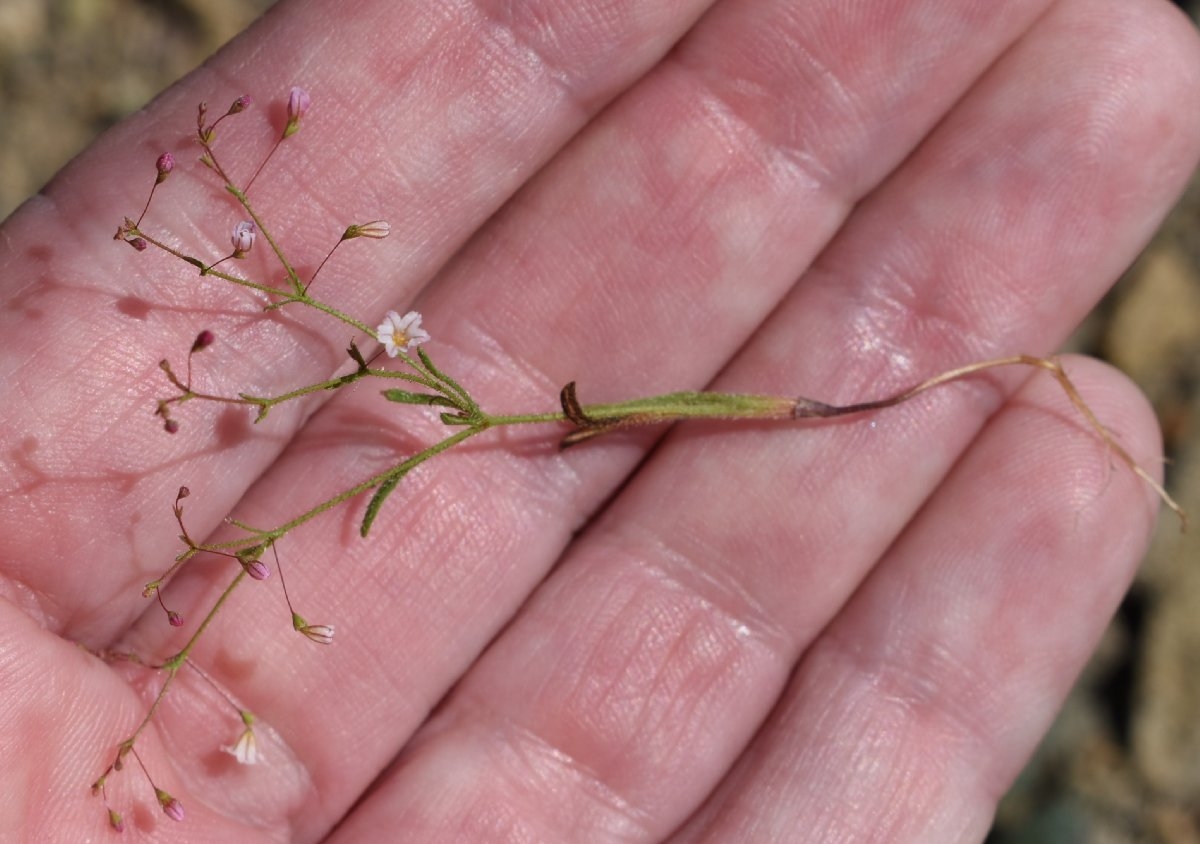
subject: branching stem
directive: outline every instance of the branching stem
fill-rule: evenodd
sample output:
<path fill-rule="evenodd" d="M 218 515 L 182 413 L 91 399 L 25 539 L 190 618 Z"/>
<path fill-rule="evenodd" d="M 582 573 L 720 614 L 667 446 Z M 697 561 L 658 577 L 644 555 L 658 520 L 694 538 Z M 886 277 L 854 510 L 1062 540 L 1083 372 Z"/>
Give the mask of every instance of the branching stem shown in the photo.
<path fill-rule="evenodd" d="M 197 110 L 197 134 L 205 155 L 200 159 L 216 173 L 256 227 L 242 220 L 233 231 L 234 253 L 210 264 L 142 231 L 140 227 L 154 193 L 153 188 L 137 221 L 126 217 L 115 236 L 141 251 L 152 245 L 198 269 L 200 273 L 268 296 L 267 311 L 297 304 L 324 313 L 374 341 L 382 342 L 398 368 L 371 367 L 375 357 L 365 358 L 352 339 L 347 353 L 356 366 L 352 371 L 268 397 L 242 393 L 230 397 L 193 390 L 191 356 L 214 341 L 211 331 L 201 332 L 189 353 L 186 379 L 180 379 L 165 359 L 159 365 L 178 394 L 158 401 L 157 413 L 172 434 L 180 427 L 170 416 L 171 408 L 194 399 L 256 408 L 258 422 L 279 404 L 374 377 L 405 386 L 381 391 L 389 402 L 434 408 L 451 434 L 271 529 L 259 529 L 231 518 L 226 521 L 245 534 L 230 540 L 198 542 L 185 529 L 181 502 L 190 492 L 182 486 L 173 506 L 184 548 L 165 572 L 144 587 L 143 595 L 160 597 L 163 586 L 178 569 L 202 551 L 236 558 L 241 566 L 180 650 L 156 667 L 166 673 L 161 686 L 141 722 L 117 747 L 116 758 L 92 788 L 104 796 L 105 780 L 131 752 L 139 760 L 133 746 L 157 714 L 181 667 L 188 664 L 194 649 L 236 588 L 250 575 L 261 580 L 269 572 L 259 558 L 281 538 L 315 518 L 373 489 L 359 531 L 366 536 L 388 496 L 408 473 L 429 460 L 493 428 L 520 425 L 554 424 L 570 428 L 559 442 L 563 449 L 612 432 L 695 419 L 788 421 L 831 418 L 877 411 L 900 405 L 933 388 L 997 367 L 1024 366 L 1048 371 L 1090 427 L 1111 452 L 1158 495 L 1186 527 L 1186 514 L 1152 475 L 1142 468 L 1092 411 L 1057 360 L 1020 354 L 981 361 L 950 369 L 887 397 L 838 406 L 811 399 L 698 391 L 683 391 L 619 402 L 583 405 L 572 381 L 559 392 L 559 409 L 525 414 L 487 414 L 467 389 L 435 364 L 420 343 L 429 338 L 415 312 L 401 318 L 393 312 L 379 329 L 308 294 L 313 279 L 303 282 L 269 227 L 247 198 L 247 192 L 278 146 L 278 141 L 243 189 L 238 187 L 222 167 L 213 148 L 216 125 L 245 109 L 252 100 L 240 97 L 227 114 L 206 126 L 206 105 Z M 261 232 L 287 277 L 282 289 L 218 269 L 216 264 L 243 257 L 253 244 L 255 231 Z M 349 226 L 318 267 L 314 278 L 342 241 L 358 237 L 381 238 L 390 232 L 386 220 Z M 326 645 L 333 639 L 333 625 L 309 625 L 292 609 L 293 627 L 312 640 Z M 289 99 L 289 123 L 280 140 L 290 137 L 307 107 L 308 95 L 296 88 Z M 182 815 L 173 798 L 155 788 L 165 811 Z M 157 185 L 175 165 L 170 157 L 159 168 Z M 162 604 L 172 625 L 182 624 L 182 617 Z M 132 655 L 112 654 L 112 658 L 142 662 Z"/>

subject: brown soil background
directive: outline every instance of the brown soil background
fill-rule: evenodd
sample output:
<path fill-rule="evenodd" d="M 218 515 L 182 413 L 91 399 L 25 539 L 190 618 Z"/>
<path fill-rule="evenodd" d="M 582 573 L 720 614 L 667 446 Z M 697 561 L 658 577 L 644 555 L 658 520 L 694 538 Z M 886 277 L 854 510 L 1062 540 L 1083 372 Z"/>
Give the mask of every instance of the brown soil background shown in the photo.
<path fill-rule="evenodd" d="M 1181 535 L 1173 518 L 1162 518 L 1154 545 L 1137 581 L 1046 741 L 1001 806 L 990 840 L 994 844 L 1096 842 L 1103 844 L 1200 842 L 1200 534 L 1200 525 Z M 0 218 L 5 217 L 98 133 L 138 107 L 196 65 L 272 3 L 265 0 L 0 0 Z M 1200 180 L 1195 180 L 1148 249 L 1076 334 L 1068 348 L 1109 359 L 1137 381 L 1154 402 L 1164 429 L 1169 457 L 1168 487 L 1198 523 L 1200 512 Z M 1183 4 L 1195 18 L 1200 2 Z"/>

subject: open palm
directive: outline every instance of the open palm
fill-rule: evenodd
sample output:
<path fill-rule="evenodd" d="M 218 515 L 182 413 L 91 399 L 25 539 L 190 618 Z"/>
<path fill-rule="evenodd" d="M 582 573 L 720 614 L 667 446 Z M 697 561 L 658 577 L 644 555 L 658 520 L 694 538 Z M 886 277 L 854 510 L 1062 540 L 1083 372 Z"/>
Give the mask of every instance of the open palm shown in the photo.
<path fill-rule="evenodd" d="M 196 362 L 196 377 L 218 392 L 275 395 L 344 370 L 347 326 L 308 311 L 261 312 L 262 300 L 153 251 L 141 255 L 110 239 L 123 214 L 136 213 L 164 148 L 181 158 L 147 223 L 194 254 L 222 255 L 239 210 L 187 152 L 196 105 L 252 93 L 263 108 L 221 125 L 226 167 L 248 175 L 280 129 L 280 100 L 294 83 L 312 91 L 313 110 L 256 181 L 252 197 L 305 275 L 348 223 L 387 218 L 391 237 L 342 249 L 317 280 L 322 297 L 374 326 L 388 308 L 422 310 L 434 358 L 493 413 L 554 409 L 558 388 L 574 379 L 585 402 L 699 388 L 802 395 L 840 404 L 879 397 L 951 366 L 1002 354 L 1051 352 L 1134 256 L 1181 187 L 1200 149 L 1197 39 L 1166 2 L 1111 0 L 850 3 L 773 0 L 475 3 L 286 0 L 219 56 L 106 136 L 6 223 L 0 243 L 0 567 L 1 828 L 44 842 L 101 836 L 105 814 L 87 789 L 143 714 L 161 679 L 131 663 L 105 664 L 74 643 L 161 659 L 176 650 L 230 579 L 235 563 L 209 554 L 192 560 L 164 593 L 186 622 L 178 631 L 139 592 L 181 550 L 170 504 L 184 483 L 189 532 L 219 536 L 226 514 L 255 525 L 276 525 L 433 441 L 438 425 L 421 410 L 384 403 L 371 382 L 279 407 L 257 427 L 246 409 L 187 404 L 171 437 L 151 411 L 169 391 L 157 361 L 179 361 L 200 329 L 218 339 Z M 238 735 L 236 713 L 198 673 L 183 672 L 137 748 L 153 779 L 187 808 L 182 824 L 164 817 L 136 764 L 109 779 L 108 797 L 134 832 L 172 841 L 968 841 L 983 838 L 997 801 L 1041 736 L 1130 579 L 1155 516 L 1153 492 L 1110 460 L 1048 377 L 1001 371 L 950 385 L 871 418 L 772 426 L 699 423 L 556 449 L 560 429 L 501 431 L 424 464 L 396 489 L 366 542 L 357 536 L 361 499 L 290 534 L 277 545 L 298 611 L 338 630 L 328 649 L 294 633 L 275 577 L 239 588 L 195 652 L 196 665 L 256 717 L 261 763 L 243 767 L 221 749 Z M 1097 412 L 1145 466 L 1157 455 L 1153 418 L 1128 382 L 1093 361 L 1066 364 Z M 260 248 L 246 271 L 280 275 Z"/>

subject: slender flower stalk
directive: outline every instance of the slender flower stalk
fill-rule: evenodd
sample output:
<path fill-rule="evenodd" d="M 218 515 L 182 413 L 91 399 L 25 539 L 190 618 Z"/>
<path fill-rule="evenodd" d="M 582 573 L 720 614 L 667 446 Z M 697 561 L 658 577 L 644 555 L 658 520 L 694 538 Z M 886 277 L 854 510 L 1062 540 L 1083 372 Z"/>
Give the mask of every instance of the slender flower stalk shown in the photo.
<path fill-rule="evenodd" d="M 246 184 L 245 191 L 248 191 L 271 159 L 282 142 L 299 131 L 301 120 L 309 110 L 311 106 L 311 97 L 305 89 L 298 87 L 293 87 L 289 93 L 286 110 L 287 114 L 287 120 L 281 135 Z"/>
<path fill-rule="evenodd" d="M 326 255 L 303 288 L 305 293 L 310 289 L 317 276 L 341 244 L 345 241 L 360 237 L 365 237 L 371 239 L 381 239 L 387 236 L 391 230 L 390 224 L 383 220 L 377 220 L 362 224 L 353 224 L 348 227 L 343 234 Z"/>
<path fill-rule="evenodd" d="M 162 153 L 155 161 L 156 177 L 145 202 L 136 224 L 140 224 L 148 211 L 158 185 L 165 181 L 168 176 L 175 168 L 175 158 L 169 151 Z M 139 251 L 144 251 L 149 244 L 142 238 L 135 237 L 126 239 L 129 244 Z M 118 239 L 122 234 L 119 229 Z"/>

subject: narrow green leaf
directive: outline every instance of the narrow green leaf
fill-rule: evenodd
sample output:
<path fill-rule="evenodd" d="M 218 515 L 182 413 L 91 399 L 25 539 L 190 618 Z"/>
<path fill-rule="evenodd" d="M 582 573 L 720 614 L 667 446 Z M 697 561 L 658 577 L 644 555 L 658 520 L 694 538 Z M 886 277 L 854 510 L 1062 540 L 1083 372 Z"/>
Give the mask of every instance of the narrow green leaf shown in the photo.
<path fill-rule="evenodd" d="M 417 352 L 421 361 L 430 373 L 445 384 L 462 398 L 467 405 L 473 404 L 473 403 L 468 393 L 453 379 L 441 371 L 433 364 L 431 359 L 427 353 L 423 348 L 418 348 Z"/>
<path fill-rule="evenodd" d="M 408 404 L 431 405 L 445 403 L 444 397 L 433 394 L 419 393 L 411 392 L 399 389 L 389 389 L 382 391 L 383 396 L 389 401 Z"/>
<path fill-rule="evenodd" d="M 393 477 L 383 483 L 375 492 L 367 506 L 360 529 L 360 535 L 365 538 L 377 516 L 382 504 L 395 488 L 404 474 L 400 474 Z"/>

